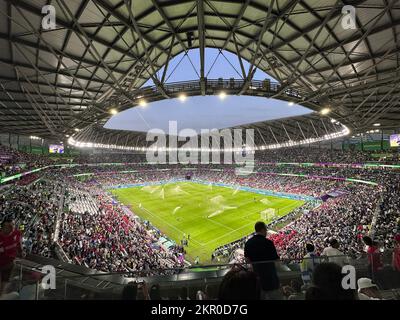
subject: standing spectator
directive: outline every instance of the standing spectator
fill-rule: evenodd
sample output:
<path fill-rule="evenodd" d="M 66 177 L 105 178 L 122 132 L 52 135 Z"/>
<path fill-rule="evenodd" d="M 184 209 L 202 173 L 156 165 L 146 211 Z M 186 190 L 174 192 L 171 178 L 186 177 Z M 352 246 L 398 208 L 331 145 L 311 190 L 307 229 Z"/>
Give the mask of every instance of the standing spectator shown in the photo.
<path fill-rule="evenodd" d="M 392 263 L 393 269 L 398 272 L 400 272 L 400 234 L 397 234 L 394 238 L 395 246 L 393 250 Z"/>
<path fill-rule="evenodd" d="M 347 260 L 343 252 L 342 252 L 338 249 L 339 247 L 339 242 L 335 239 L 331 239 L 329 242 L 329 246 L 325 248 L 322 252 L 322 256 L 327 256 L 328 258 L 328 262 L 332 262 L 337 264 L 340 266 L 344 266 L 347 262 Z"/>
<path fill-rule="evenodd" d="M 368 258 L 368 269 L 371 277 L 373 280 L 376 273 L 376 272 L 380 270 L 383 266 L 381 254 L 379 250 L 378 243 L 374 241 L 368 236 L 364 236 L 362 241 L 366 244 L 367 248 L 366 250 Z"/>
<path fill-rule="evenodd" d="M 0 295 L 2 294 L 6 287 L 10 279 L 14 265 L 14 261 L 17 256 L 21 256 L 22 254 L 21 234 L 20 231 L 15 229 L 15 224 L 13 219 L 7 217 L 2 223 L 2 228 L 0 232 Z"/>
<path fill-rule="evenodd" d="M 260 277 L 263 299 L 276 300 L 282 299 L 282 295 L 279 289 L 280 288 L 280 284 L 276 269 L 275 262 L 280 260 L 273 242 L 266 238 L 267 232 L 267 228 L 264 222 L 257 222 L 255 225 L 255 230 L 256 234 L 246 242 L 244 250 L 244 255 L 247 261 L 252 264 L 254 272 Z M 259 262 L 265 262 L 263 263 L 257 263 Z"/>
<path fill-rule="evenodd" d="M 320 260 L 315 253 L 315 249 L 314 245 L 309 243 L 310 244 L 306 244 L 306 249 L 307 253 L 304 257 L 300 265 L 302 279 L 305 285 L 309 284 L 311 281 L 313 272 L 315 268 L 320 262 Z"/>

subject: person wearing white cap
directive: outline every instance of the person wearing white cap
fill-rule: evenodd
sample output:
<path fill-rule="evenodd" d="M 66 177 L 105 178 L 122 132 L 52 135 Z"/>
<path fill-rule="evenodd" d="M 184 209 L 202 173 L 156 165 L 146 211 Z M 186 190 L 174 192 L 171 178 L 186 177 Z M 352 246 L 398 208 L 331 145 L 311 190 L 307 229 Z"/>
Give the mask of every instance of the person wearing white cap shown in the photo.
<path fill-rule="evenodd" d="M 358 296 L 359 300 L 382 300 L 381 295 L 376 284 L 373 283 L 371 279 L 367 278 L 361 278 L 357 280 L 358 290 Z"/>

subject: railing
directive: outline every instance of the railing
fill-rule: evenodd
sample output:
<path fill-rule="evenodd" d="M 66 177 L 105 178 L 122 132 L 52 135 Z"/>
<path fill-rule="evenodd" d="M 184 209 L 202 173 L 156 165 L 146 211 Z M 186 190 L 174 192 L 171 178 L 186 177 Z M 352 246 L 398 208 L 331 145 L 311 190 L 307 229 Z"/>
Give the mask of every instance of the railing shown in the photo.
<path fill-rule="evenodd" d="M 106 273 L 93 272 L 88 274 L 76 273 L 55 266 L 56 272 L 54 279 L 55 289 L 43 288 L 47 281 L 43 276 L 41 266 L 27 261 L 18 261 L 14 270 L 15 278 L 13 285 L 14 291 L 19 293 L 20 298 L 33 300 L 48 299 L 121 299 L 122 290 L 127 283 L 132 282 L 149 287 L 156 285 L 159 290 L 161 296 L 172 300 L 177 298 L 182 287 L 187 288 L 191 299 L 194 299 L 197 292 L 202 290 L 210 300 L 217 298 L 220 284 L 226 273 L 232 268 L 247 270 L 261 267 L 266 264 L 275 264 L 281 287 L 290 285 L 295 282 L 306 287 L 309 283 L 303 276 L 300 265 L 296 263 L 290 263 L 271 261 L 258 262 L 251 265 L 241 262 L 226 264 L 218 264 L 179 269 L 167 269 L 136 272 Z M 389 293 L 400 288 L 400 272 L 396 272 L 391 268 L 390 261 L 391 252 L 383 256 L 383 267 L 378 271 L 374 271 L 373 278 L 375 282 L 381 290 L 385 290 Z M 356 259 L 345 256 L 337 256 L 333 257 L 317 257 L 318 263 L 329 262 L 341 262 L 355 267 L 357 279 L 361 277 L 371 277 L 366 256 Z M 139 292 L 138 299 L 145 299 Z M 152 273 L 151 277 L 143 273 Z M 12 297 L 17 297 L 15 293 Z"/>

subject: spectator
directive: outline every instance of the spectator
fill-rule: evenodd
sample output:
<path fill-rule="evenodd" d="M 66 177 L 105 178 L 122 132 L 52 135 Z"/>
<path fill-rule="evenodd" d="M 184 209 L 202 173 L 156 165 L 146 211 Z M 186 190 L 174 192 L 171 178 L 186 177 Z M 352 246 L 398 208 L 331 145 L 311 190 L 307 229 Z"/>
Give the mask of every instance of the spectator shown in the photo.
<path fill-rule="evenodd" d="M 322 252 L 322 256 L 324 256 L 328 257 L 328 262 L 332 262 L 337 264 L 340 266 L 344 266 L 347 262 L 347 260 L 343 252 L 342 252 L 338 249 L 339 247 L 339 242 L 335 239 L 331 239 L 329 242 L 329 247 L 326 247 Z"/>
<path fill-rule="evenodd" d="M 378 245 L 378 243 L 374 241 L 368 236 L 363 236 L 363 241 L 367 247 L 366 250 L 368 258 L 368 269 L 371 277 L 373 280 L 377 272 L 383 267 L 382 258 Z"/>
<path fill-rule="evenodd" d="M 310 283 L 312 278 L 313 270 L 314 272 L 316 265 L 320 264 L 320 260 L 315 253 L 315 249 L 314 245 L 309 243 L 310 244 L 306 244 L 306 249 L 307 253 L 304 257 L 303 260 L 300 265 L 301 272 L 301 276 L 303 281 L 306 285 Z"/>
<path fill-rule="evenodd" d="M 198 290 L 196 293 L 196 300 L 209 300 L 209 295 L 208 293 L 209 289 L 207 284 L 204 289 L 205 290 Z"/>
<path fill-rule="evenodd" d="M 307 289 L 305 296 L 306 300 L 355 300 L 356 298 L 355 291 L 351 289 L 344 289 L 342 286 L 342 278 L 343 280 L 342 268 L 338 265 L 331 262 L 319 264 L 315 269 L 313 277 L 313 282 L 311 287 Z"/>
<path fill-rule="evenodd" d="M 150 290 L 150 299 L 153 300 L 165 300 L 165 299 L 161 297 L 160 288 L 161 287 L 157 284 L 156 284 L 152 286 Z"/>
<path fill-rule="evenodd" d="M 392 263 L 393 269 L 398 272 L 400 272 L 400 234 L 397 234 L 394 239 L 395 245 L 394 250 L 393 248 Z"/>
<path fill-rule="evenodd" d="M 300 282 L 295 280 L 291 280 L 290 286 L 286 286 L 282 288 L 282 289 L 287 300 L 304 300 L 305 298 L 305 294 L 302 289 L 302 286 Z"/>
<path fill-rule="evenodd" d="M 367 278 L 361 278 L 357 280 L 358 292 L 358 299 L 361 300 L 380 300 L 383 298 L 382 297 L 376 285 L 373 283 L 371 279 Z"/>
<path fill-rule="evenodd" d="M 261 296 L 261 288 L 258 276 L 253 271 L 249 271 L 239 267 L 233 267 L 224 277 L 220 285 L 219 292 L 219 300 L 259 300 Z"/>
<path fill-rule="evenodd" d="M 267 232 L 266 226 L 264 222 L 257 222 L 255 225 L 255 230 L 256 234 L 245 243 L 244 255 L 247 261 L 252 264 L 254 272 L 260 277 L 262 291 L 262 296 L 264 299 L 277 300 L 283 298 L 279 289 L 280 284 L 276 269 L 275 263 L 280 260 L 273 242 L 266 238 Z"/>
<path fill-rule="evenodd" d="M 15 257 L 23 255 L 22 254 L 21 235 L 20 231 L 15 229 L 15 224 L 13 218 L 6 218 L 2 223 L 2 228 L 0 232 L 0 294 L 4 292 L 9 281 L 13 270 Z"/>

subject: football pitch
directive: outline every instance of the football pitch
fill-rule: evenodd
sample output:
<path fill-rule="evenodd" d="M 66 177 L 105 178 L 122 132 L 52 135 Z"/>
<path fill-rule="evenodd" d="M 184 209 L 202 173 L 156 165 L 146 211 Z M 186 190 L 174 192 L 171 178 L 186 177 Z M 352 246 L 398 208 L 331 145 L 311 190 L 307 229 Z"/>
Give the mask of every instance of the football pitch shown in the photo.
<path fill-rule="evenodd" d="M 275 209 L 275 215 L 268 214 L 266 223 L 285 215 L 302 205 L 304 201 L 264 195 L 232 188 L 189 182 L 176 182 L 160 185 L 114 189 L 110 190 L 117 199 L 125 205 L 130 207 L 135 214 L 150 222 L 169 238 L 179 244 L 185 235 L 191 235 L 187 250 L 186 260 L 193 261 L 198 256 L 202 265 L 210 262 L 212 253 L 217 247 L 239 239 L 253 232 L 255 222 L 261 220 L 261 212 L 271 208 Z"/>

